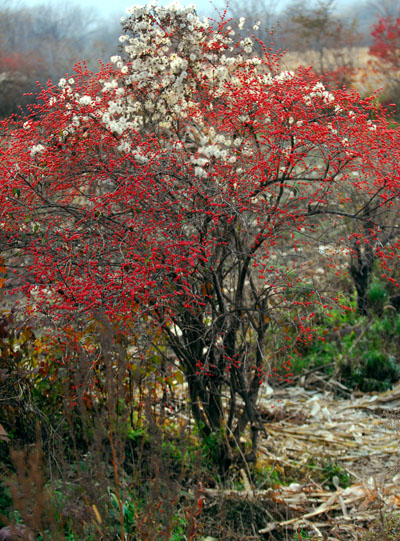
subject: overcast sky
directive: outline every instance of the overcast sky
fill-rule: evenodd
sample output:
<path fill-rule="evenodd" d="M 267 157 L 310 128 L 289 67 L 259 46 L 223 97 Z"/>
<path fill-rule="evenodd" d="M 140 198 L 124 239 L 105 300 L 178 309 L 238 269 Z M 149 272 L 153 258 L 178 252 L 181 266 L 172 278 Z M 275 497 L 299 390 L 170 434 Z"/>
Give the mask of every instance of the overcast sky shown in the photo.
<path fill-rule="evenodd" d="M 74 5 L 86 8 L 93 8 L 93 13 L 104 19 L 111 19 L 119 22 L 121 16 L 126 15 L 126 8 L 135 4 L 146 5 L 149 0 L 0 0 L 0 5 L 4 4 L 7 6 L 16 6 L 20 7 L 25 6 L 33 7 L 41 4 L 66 5 Z M 195 4 L 199 15 L 216 16 L 216 8 L 221 11 L 226 7 L 227 0 L 179 0 L 182 5 Z M 277 8 L 283 8 L 292 1 L 290 0 L 266 0 L 264 4 Z M 341 9 L 352 6 L 357 0 L 337 0 L 333 3 L 337 8 Z M 166 5 L 172 2 L 170 0 L 159 0 L 162 5 Z M 242 0 L 237 0 L 233 3 L 240 5 Z M 377 6 L 379 1 L 385 2 L 383 0 L 377 0 Z M 304 0 L 306 5 L 309 0 Z"/>
<path fill-rule="evenodd" d="M 46 4 L 51 3 L 55 5 L 65 4 L 65 3 L 78 5 L 81 7 L 86 7 L 91 8 L 102 17 L 114 16 L 119 18 L 125 14 L 126 8 L 135 4 L 144 5 L 148 4 L 147 0 L 76 0 L 72 0 L 69 2 L 66 0 L 18 0 L 15 2 L 10 2 L 18 5 L 35 6 L 41 4 Z M 182 0 L 179 2 L 183 5 L 187 5 L 192 4 L 196 5 L 198 13 L 203 14 L 212 15 L 215 5 L 219 8 L 226 5 L 226 1 L 222 0 L 213 0 L 212 5 L 210 0 Z M 169 0 L 162 0 L 161 4 L 166 5 L 171 2 Z"/>

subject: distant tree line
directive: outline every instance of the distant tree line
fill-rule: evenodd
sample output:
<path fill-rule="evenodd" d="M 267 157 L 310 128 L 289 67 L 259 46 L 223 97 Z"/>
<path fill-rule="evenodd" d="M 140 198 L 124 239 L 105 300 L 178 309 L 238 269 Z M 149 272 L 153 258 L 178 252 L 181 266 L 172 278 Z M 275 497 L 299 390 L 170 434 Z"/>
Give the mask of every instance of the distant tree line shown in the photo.
<path fill-rule="evenodd" d="M 50 80 L 57 81 L 67 73 L 71 73 L 74 63 L 84 58 L 89 68 L 96 69 L 99 58 L 107 61 L 114 50 L 118 34 L 119 20 L 107 21 L 101 18 L 96 11 L 72 4 L 57 6 L 47 3 L 34 7 L 26 7 L 12 0 L 0 0 L 0 118 L 25 109 L 28 103 L 32 102 L 38 89 L 37 82 L 44 85 Z M 275 50 L 297 51 L 305 64 L 313 66 L 315 73 L 324 74 L 328 83 L 350 85 L 354 71 L 355 47 L 370 46 L 372 54 L 382 58 L 382 46 L 385 30 L 396 28 L 400 10 L 395 0 L 385 0 L 378 4 L 371 1 L 356 1 L 343 7 L 333 0 L 293 0 L 282 7 L 280 3 L 269 0 L 251 0 L 244 5 L 237 0 L 232 0 L 228 8 L 232 28 L 239 38 L 241 32 L 253 29 L 266 45 Z M 397 77 L 391 74 L 391 86 L 396 92 L 390 92 L 389 101 L 396 101 L 392 95 L 397 92 Z M 392 67 L 386 62 L 383 67 Z"/>
<path fill-rule="evenodd" d="M 9 0 L 0 1 L 0 117 L 4 117 L 25 108 L 27 104 L 33 101 L 33 94 L 38 91 L 37 82 L 44 85 L 49 79 L 55 81 L 71 71 L 74 64 L 79 60 L 85 59 L 90 67 L 95 68 L 99 59 L 108 59 L 115 46 L 119 30 L 119 21 L 113 21 L 109 24 L 98 16 L 95 11 L 79 7 L 73 4 L 66 4 L 59 6 L 47 3 L 34 7 L 26 7 Z"/>
<path fill-rule="evenodd" d="M 238 0 L 233 0 L 230 5 L 230 12 L 236 22 L 236 29 L 240 32 L 244 29 L 254 28 L 263 41 L 273 49 L 298 53 L 299 59 L 303 65 L 309 66 L 329 84 L 352 86 L 359 67 L 359 61 L 367 62 L 367 72 L 363 77 L 376 77 L 376 87 L 384 87 L 379 100 L 386 105 L 390 103 L 399 106 L 400 70 L 400 4 L 395 0 L 384 0 L 380 3 L 369 0 L 354 1 L 346 6 L 341 5 L 335 0 L 293 0 L 282 8 L 279 2 L 271 0 L 251 0 L 244 8 Z M 360 59 L 360 47 L 365 47 L 366 58 Z M 392 116 L 397 116 L 393 109 Z"/>

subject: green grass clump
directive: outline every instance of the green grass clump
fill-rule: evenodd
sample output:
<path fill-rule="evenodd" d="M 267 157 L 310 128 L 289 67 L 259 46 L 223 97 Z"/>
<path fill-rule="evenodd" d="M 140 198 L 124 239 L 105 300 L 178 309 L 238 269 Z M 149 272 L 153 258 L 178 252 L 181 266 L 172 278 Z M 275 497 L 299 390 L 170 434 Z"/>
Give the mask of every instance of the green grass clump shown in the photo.
<path fill-rule="evenodd" d="M 375 281 L 371 285 L 369 291 L 369 298 L 372 309 L 370 317 L 362 316 L 356 313 L 356 303 L 355 298 L 347 303 L 352 309 L 343 310 L 339 308 L 331 309 L 328 314 L 322 313 L 315 317 L 316 323 L 312 339 L 309 344 L 302 344 L 294 351 L 291 361 L 291 366 L 294 377 L 299 376 L 310 370 L 318 369 L 328 375 L 334 377 L 350 388 L 365 392 L 382 392 L 391 388 L 400 378 L 400 315 L 392 309 L 385 309 L 388 296 L 386 289 L 380 282 Z"/>

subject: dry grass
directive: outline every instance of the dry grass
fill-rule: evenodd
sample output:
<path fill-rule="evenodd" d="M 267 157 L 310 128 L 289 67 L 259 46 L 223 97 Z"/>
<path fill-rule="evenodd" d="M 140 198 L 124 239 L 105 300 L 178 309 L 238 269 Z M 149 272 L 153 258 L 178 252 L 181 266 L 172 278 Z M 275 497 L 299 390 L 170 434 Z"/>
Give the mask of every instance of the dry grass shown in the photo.
<path fill-rule="evenodd" d="M 334 70 L 344 65 L 348 65 L 352 68 L 351 86 L 357 90 L 363 96 L 369 95 L 379 89 L 385 91 L 388 85 L 386 75 L 383 66 L 379 66 L 375 57 L 369 56 L 369 47 L 355 47 L 350 49 L 345 48 L 328 50 L 324 51 L 324 63 L 327 70 Z M 306 51 L 301 53 L 289 51 L 285 55 L 282 61 L 282 69 L 295 70 L 301 65 L 308 67 L 311 66 L 319 66 L 320 59 L 317 51 Z"/>

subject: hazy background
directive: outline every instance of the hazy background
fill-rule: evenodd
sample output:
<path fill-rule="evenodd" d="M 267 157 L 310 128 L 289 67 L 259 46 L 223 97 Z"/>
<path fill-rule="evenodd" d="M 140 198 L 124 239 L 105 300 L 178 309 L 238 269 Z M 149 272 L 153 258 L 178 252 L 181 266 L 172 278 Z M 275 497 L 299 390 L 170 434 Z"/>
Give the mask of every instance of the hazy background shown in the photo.
<path fill-rule="evenodd" d="M 131 2 L 124 0 L 116 0 L 112 1 L 108 0 L 83 0 L 79 2 L 80 6 L 91 9 L 99 14 L 99 16 L 109 19 L 111 17 L 119 17 L 124 15 L 126 8 L 136 4 L 145 4 L 148 2 L 142 2 L 139 0 Z M 180 3 L 184 5 L 194 4 L 200 14 L 211 14 L 214 9 L 213 5 L 219 8 L 224 7 L 225 3 L 218 0 L 212 3 L 208 0 L 202 0 L 190 1 Z M 41 0 L 25 0 L 23 3 L 27 6 L 36 6 L 42 4 Z M 62 0 L 53 0 L 53 4 L 57 6 L 62 5 L 71 4 Z M 160 2 L 161 5 L 166 5 L 171 2 L 166 0 Z"/>
<path fill-rule="evenodd" d="M 83 0 L 79 2 L 60 0 L 0 0 L 0 118 L 25 108 L 35 98 L 25 94 L 37 91 L 37 81 L 44 85 L 49 80 L 56 82 L 67 73 L 71 73 L 76 62 L 84 59 L 92 70 L 97 70 L 99 58 L 107 63 L 111 55 L 118 53 L 121 16 L 126 15 L 126 7 L 147 2 L 120 0 Z M 247 17 L 247 27 L 243 31 L 246 35 L 254 33 L 252 27 L 260 20 L 257 36 L 276 50 L 288 50 L 287 65 L 292 69 L 301 63 L 313 67 L 320 75 L 329 72 L 332 76 L 330 81 L 339 84 L 355 85 L 366 94 L 383 81 L 372 81 L 367 69 L 369 60 L 368 53 L 372 40 L 371 29 L 380 16 L 390 14 L 400 17 L 400 6 L 398 0 L 383 0 L 378 3 L 370 0 L 246 0 L 230 0 L 228 15 L 233 18 L 231 25 L 236 28 L 239 17 Z M 181 1 L 183 5 L 194 3 L 200 15 L 218 19 L 225 9 L 226 2 L 222 0 L 196 0 L 192 2 Z M 163 0 L 161 4 L 166 5 L 171 2 Z"/>

